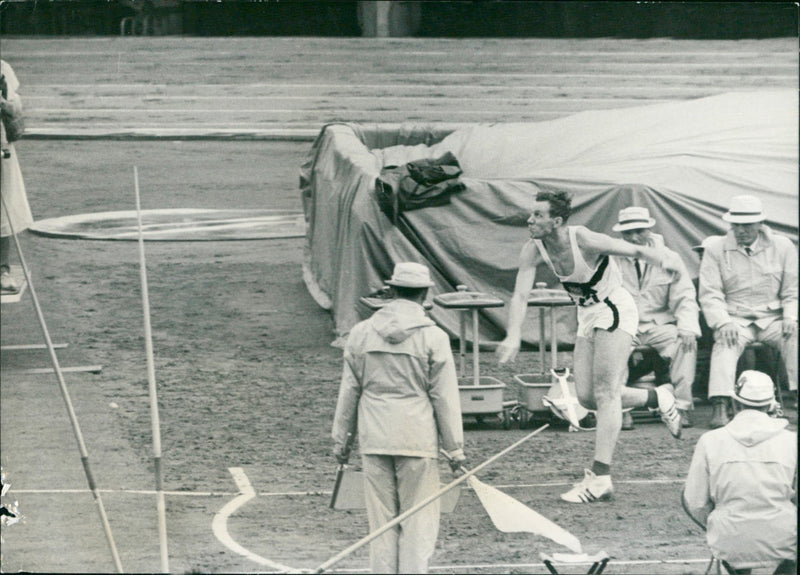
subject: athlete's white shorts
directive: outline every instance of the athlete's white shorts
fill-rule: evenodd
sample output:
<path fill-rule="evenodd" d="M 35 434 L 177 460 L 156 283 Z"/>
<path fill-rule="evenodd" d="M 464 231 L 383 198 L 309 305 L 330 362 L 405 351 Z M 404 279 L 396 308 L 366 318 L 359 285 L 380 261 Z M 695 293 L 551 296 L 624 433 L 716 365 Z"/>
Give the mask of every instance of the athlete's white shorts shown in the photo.
<path fill-rule="evenodd" d="M 604 301 L 587 306 L 579 306 L 577 312 L 578 325 L 577 336 L 592 339 L 596 328 L 608 331 L 621 330 L 635 337 L 638 326 L 638 313 L 635 301 L 629 292 L 620 286 L 614 290 Z"/>

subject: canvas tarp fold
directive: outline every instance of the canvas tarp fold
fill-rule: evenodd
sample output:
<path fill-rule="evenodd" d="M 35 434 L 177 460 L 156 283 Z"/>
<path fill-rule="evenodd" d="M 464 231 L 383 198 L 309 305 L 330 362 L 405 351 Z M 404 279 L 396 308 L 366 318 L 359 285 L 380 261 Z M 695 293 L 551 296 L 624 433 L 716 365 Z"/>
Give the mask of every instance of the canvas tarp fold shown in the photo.
<path fill-rule="evenodd" d="M 417 261 L 430 266 L 435 284 L 429 296 L 454 291 L 457 284 L 496 295 L 507 302 L 513 290 L 520 247 L 529 238 L 525 221 L 538 190 L 567 190 L 573 194 L 573 214 L 568 222 L 611 234 L 619 210 L 632 204 L 647 207 L 658 224 L 654 229 L 682 256 L 691 274 L 696 277 L 699 261 L 691 248 L 708 236 L 725 233 L 728 225 L 720 219 L 733 195 L 753 194 L 762 198 L 770 227 L 798 242 L 798 112 L 796 92 L 779 90 L 724 94 L 701 99 L 614 110 L 594 111 L 538 123 L 481 124 L 455 130 L 443 126 L 330 124 L 320 132 L 301 171 L 301 190 L 307 225 L 303 272 L 306 285 L 319 304 L 333 313 L 335 336 L 344 337 L 353 325 L 370 313 L 358 300 L 382 287 L 397 261 Z M 453 196 L 450 204 L 403 213 L 395 226 L 380 210 L 375 196 L 375 181 L 384 167 L 447 154 L 454 154 L 463 171 L 460 179 L 467 189 Z M 482 342 L 504 337 L 507 309 L 497 308 L 482 312 Z M 559 310 L 558 341 L 572 344 L 575 330 L 574 308 Z M 458 333 L 458 313 L 434 306 L 430 315 L 452 334 Z M 539 341 L 537 314 L 530 311 L 522 333 L 524 341 L 535 344 Z M 558 285 L 551 271 L 540 265 L 536 278 L 554 288 Z"/>

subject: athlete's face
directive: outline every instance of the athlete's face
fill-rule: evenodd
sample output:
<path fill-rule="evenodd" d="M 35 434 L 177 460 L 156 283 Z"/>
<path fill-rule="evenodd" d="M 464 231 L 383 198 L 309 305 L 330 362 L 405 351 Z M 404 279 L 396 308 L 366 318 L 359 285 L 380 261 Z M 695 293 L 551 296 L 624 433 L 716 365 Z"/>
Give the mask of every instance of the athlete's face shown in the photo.
<path fill-rule="evenodd" d="M 535 201 L 530 216 L 527 221 L 528 226 L 531 237 L 537 239 L 542 238 L 552 233 L 555 228 L 562 224 L 562 217 L 551 218 L 550 213 L 550 206 L 548 201 Z"/>
<path fill-rule="evenodd" d="M 732 223 L 732 231 L 739 246 L 746 247 L 750 246 L 756 239 L 761 226 L 761 222 L 754 223 L 742 224 Z"/>
<path fill-rule="evenodd" d="M 650 230 L 647 228 L 641 228 L 621 232 L 622 237 L 626 242 L 642 246 L 646 246 L 650 235 Z"/>

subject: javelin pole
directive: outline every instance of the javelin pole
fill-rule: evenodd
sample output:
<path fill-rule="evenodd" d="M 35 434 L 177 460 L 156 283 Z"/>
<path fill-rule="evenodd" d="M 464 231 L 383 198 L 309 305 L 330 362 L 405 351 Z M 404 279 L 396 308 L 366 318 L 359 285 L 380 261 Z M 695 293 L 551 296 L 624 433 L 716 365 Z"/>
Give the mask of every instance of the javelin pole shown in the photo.
<path fill-rule="evenodd" d="M 160 426 L 154 364 L 148 288 L 141 214 L 138 169 L 134 165 L 135 195 L 137 217 L 141 288 L 143 304 L 146 359 L 150 402 L 153 443 L 153 453 L 156 489 L 161 565 L 161 573 L 169 573 L 169 559 L 167 541 L 165 501 L 162 478 Z"/>
<path fill-rule="evenodd" d="M 88 453 L 63 375 L 32 281 L 17 237 L 10 216 L 7 219 L 19 258 L 28 286 L 37 316 L 57 379 L 62 396 L 65 402 L 68 414 L 78 445 L 85 474 L 91 491 L 96 502 L 103 527 L 117 571 L 124 574 L 124 572 L 102 500 L 98 490 L 89 464 Z M 0 194 L 3 211 L 8 215 L 8 211 L 4 196 Z"/>
<path fill-rule="evenodd" d="M 321 573 L 344 558 L 373 540 L 421 509 L 440 497 L 445 493 L 466 480 L 477 472 L 539 433 L 550 425 L 545 424 L 516 442 L 459 477 L 422 501 L 366 536 L 319 566 L 312 572 Z"/>

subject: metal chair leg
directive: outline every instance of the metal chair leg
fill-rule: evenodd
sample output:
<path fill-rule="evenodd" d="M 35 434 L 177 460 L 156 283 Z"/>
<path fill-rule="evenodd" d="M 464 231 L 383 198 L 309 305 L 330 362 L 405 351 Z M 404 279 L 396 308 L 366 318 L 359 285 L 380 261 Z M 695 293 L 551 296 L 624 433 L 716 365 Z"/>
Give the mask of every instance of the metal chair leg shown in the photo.
<path fill-rule="evenodd" d="M 601 575 L 610 559 L 606 558 L 598 562 L 596 562 L 588 572 L 587 575 Z"/>
<path fill-rule="evenodd" d="M 782 391 L 780 381 L 780 376 L 782 364 L 783 360 L 782 355 L 779 351 L 775 351 L 775 365 L 773 370 L 774 376 L 774 382 L 776 394 L 776 397 L 782 408 L 784 404 Z"/>
<path fill-rule="evenodd" d="M 544 564 L 547 568 L 551 575 L 559 575 L 557 571 L 555 569 L 552 564 L 549 560 L 545 559 L 544 561 L 543 559 Z"/>

